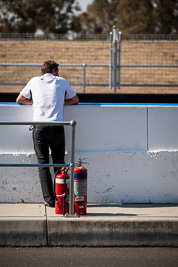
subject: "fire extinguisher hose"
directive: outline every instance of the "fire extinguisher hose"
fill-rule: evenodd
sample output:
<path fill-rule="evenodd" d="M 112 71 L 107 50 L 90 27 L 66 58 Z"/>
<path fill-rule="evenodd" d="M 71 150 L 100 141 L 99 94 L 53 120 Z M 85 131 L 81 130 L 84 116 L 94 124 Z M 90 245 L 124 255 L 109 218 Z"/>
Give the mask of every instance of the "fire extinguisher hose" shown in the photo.
<path fill-rule="evenodd" d="M 68 171 L 68 168 L 65 169 L 64 182 L 64 187 L 63 200 L 63 217 L 65 214 L 65 209 L 66 195 L 66 179 Z"/>
<path fill-rule="evenodd" d="M 59 170 L 55 173 L 54 178 L 54 196 L 59 209 L 60 211 L 61 209 L 61 208 L 58 201 L 56 194 L 55 186 L 56 182 L 56 176 L 59 171 Z"/>
<path fill-rule="evenodd" d="M 65 209 L 66 195 L 66 179 L 68 171 L 68 168 L 65 169 L 64 182 L 64 191 L 62 196 L 63 198 L 63 217 L 65 214 Z M 56 195 L 55 186 L 55 182 L 56 176 L 59 171 L 59 170 L 55 173 L 54 182 L 54 191 L 55 199 L 57 203 L 59 210 L 61 210 L 61 208 L 59 204 L 59 202 Z"/>

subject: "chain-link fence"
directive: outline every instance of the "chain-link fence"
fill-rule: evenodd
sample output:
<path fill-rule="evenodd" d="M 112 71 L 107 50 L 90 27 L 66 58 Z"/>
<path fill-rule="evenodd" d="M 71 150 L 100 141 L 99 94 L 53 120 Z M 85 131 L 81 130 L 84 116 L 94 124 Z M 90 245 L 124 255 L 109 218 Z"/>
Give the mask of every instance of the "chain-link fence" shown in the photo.
<path fill-rule="evenodd" d="M 120 71 L 120 88 L 124 89 L 129 87 L 134 88 L 136 87 L 139 92 L 141 92 L 147 89 L 147 92 L 178 92 L 178 36 L 162 35 L 122 35 L 120 43 L 120 62 L 121 66 Z"/>
<path fill-rule="evenodd" d="M 60 76 L 64 77 L 73 87 L 76 92 L 83 92 L 84 90 L 96 90 L 96 86 L 102 91 L 106 86 L 108 90 L 109 74 L 109 58 L 110 54 L 109 49 L 109 36 L 86 36 L 83 38 L 77 38 L 74 40 L 66 40 L 65 36 L 57 35 L 47 35 L 40 38 L 35 38 L 30 35 L 21 36 L 20 34 L 15 36 L 8 34 L 0 37 L 0 69 L 1 73 L 0 80 L 1 91 L 19 91 L 28 81 L 33 76 L 41 75 L 40 66 L 45 60 L 52 59 L 59 63 L 59 70 Z"/>
<path fill-rule="evenodd" d="M 40 66 L 46 60 L 53 59 L 59 63 L 60 76 L 63 76 L 72 86 L 76 92 L 110 93 L 114 92 L 123 93 L 178 93 L 178 35 L 167 35 L 163 36 L 157 35 L 123 35 L 120 33 L 116 36 L 113 29 L 113 34 L 105 35 L 95 35 L 75 37 L 70 40 L 70 36 L 56 35 L 51 34 L 42 36 L 36 36 L 28 34 L 0 34 L 0 92 L 19 92 L 32 76 L 40 75 Z"/>

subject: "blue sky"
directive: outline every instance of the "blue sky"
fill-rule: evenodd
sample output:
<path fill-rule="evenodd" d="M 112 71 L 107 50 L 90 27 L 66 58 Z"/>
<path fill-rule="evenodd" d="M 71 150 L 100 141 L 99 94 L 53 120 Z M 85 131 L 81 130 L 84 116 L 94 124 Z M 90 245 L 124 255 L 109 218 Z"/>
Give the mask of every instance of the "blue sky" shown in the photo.
<path fill-rule="evenodd" d="M 82 9 L 82 11 L 86 11 L 87 6 L 93 2 L 93 0 L 78 0 L 79 4 Z"/>

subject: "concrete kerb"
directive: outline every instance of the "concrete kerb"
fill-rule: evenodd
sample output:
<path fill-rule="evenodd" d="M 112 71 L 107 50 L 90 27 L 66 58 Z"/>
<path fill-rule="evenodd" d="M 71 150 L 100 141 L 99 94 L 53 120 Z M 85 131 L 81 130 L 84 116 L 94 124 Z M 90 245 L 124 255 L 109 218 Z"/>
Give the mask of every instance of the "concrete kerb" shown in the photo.
<path fill-rule="evenodd" d="M 159 204 L 138 204 L 88 204 L 86 216 L 76 217 L 64 217 L 61 215 L 56 215 L 54 208 L 45 207 L 43 204 L 0 204 L 0 246 L 91 246 L 150 246 L 178 246 L 178 204 Z"/>
<path fill-rule="evenodd" d="M 47 238 L 46 233 L 47 235 L 46 228 L 46 217 L 45 206 L 42 204 L 0 204 L 0 246 L 46 246 L 47 244 L 46 242 Z"/>

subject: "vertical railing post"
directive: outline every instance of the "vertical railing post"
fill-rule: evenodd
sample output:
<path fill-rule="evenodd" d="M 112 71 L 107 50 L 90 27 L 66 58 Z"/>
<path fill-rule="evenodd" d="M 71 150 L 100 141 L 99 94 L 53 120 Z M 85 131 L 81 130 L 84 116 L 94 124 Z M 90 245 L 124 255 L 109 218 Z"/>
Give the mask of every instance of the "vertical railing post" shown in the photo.
<path fill-rule="evenodd" d="M 113 81 L 114 93 L 118 92 L 117 91 L 117 48 L 118 32 L 118 28 L 117 30 L 116 26 L 113 26 Z"/>
<path fill-rule="evenodd" d="M 69 216 L 72 215 L 70 216 L 74 215 L 74 202 L 73 198 L 74 192 L 74 175 L 75 159 L 74 160 L 75 152 L 75 131 L 76 121 L 72 121 L 70 122 L 71 128 L 71 141 L 70 158 L 70 175 L 71 173 L 70 182 L 70 186 L 69 203 Z"/>
<path fill-rule="evenodd" d="M 85 93 L 86 79 L 86 63 L 83 63 L 83 93 Z"/>
<path fill-rule="evenodd" d="M 112 41 L 113 37 L 112 39 L 113 34 L 114 33 L 110 32 L 110 56 L 109 71 L 109 88 L 111 91 L 112 87 Z"/>
<path fill-rule="evenodd" d="M 120 90 L 120 82 L 121 84 L 120 80 L 121 66 L 121 43 L 122 33 L 123 32 L 119 31 L 119 42 L 118 57 L 118 87 Z"/>

